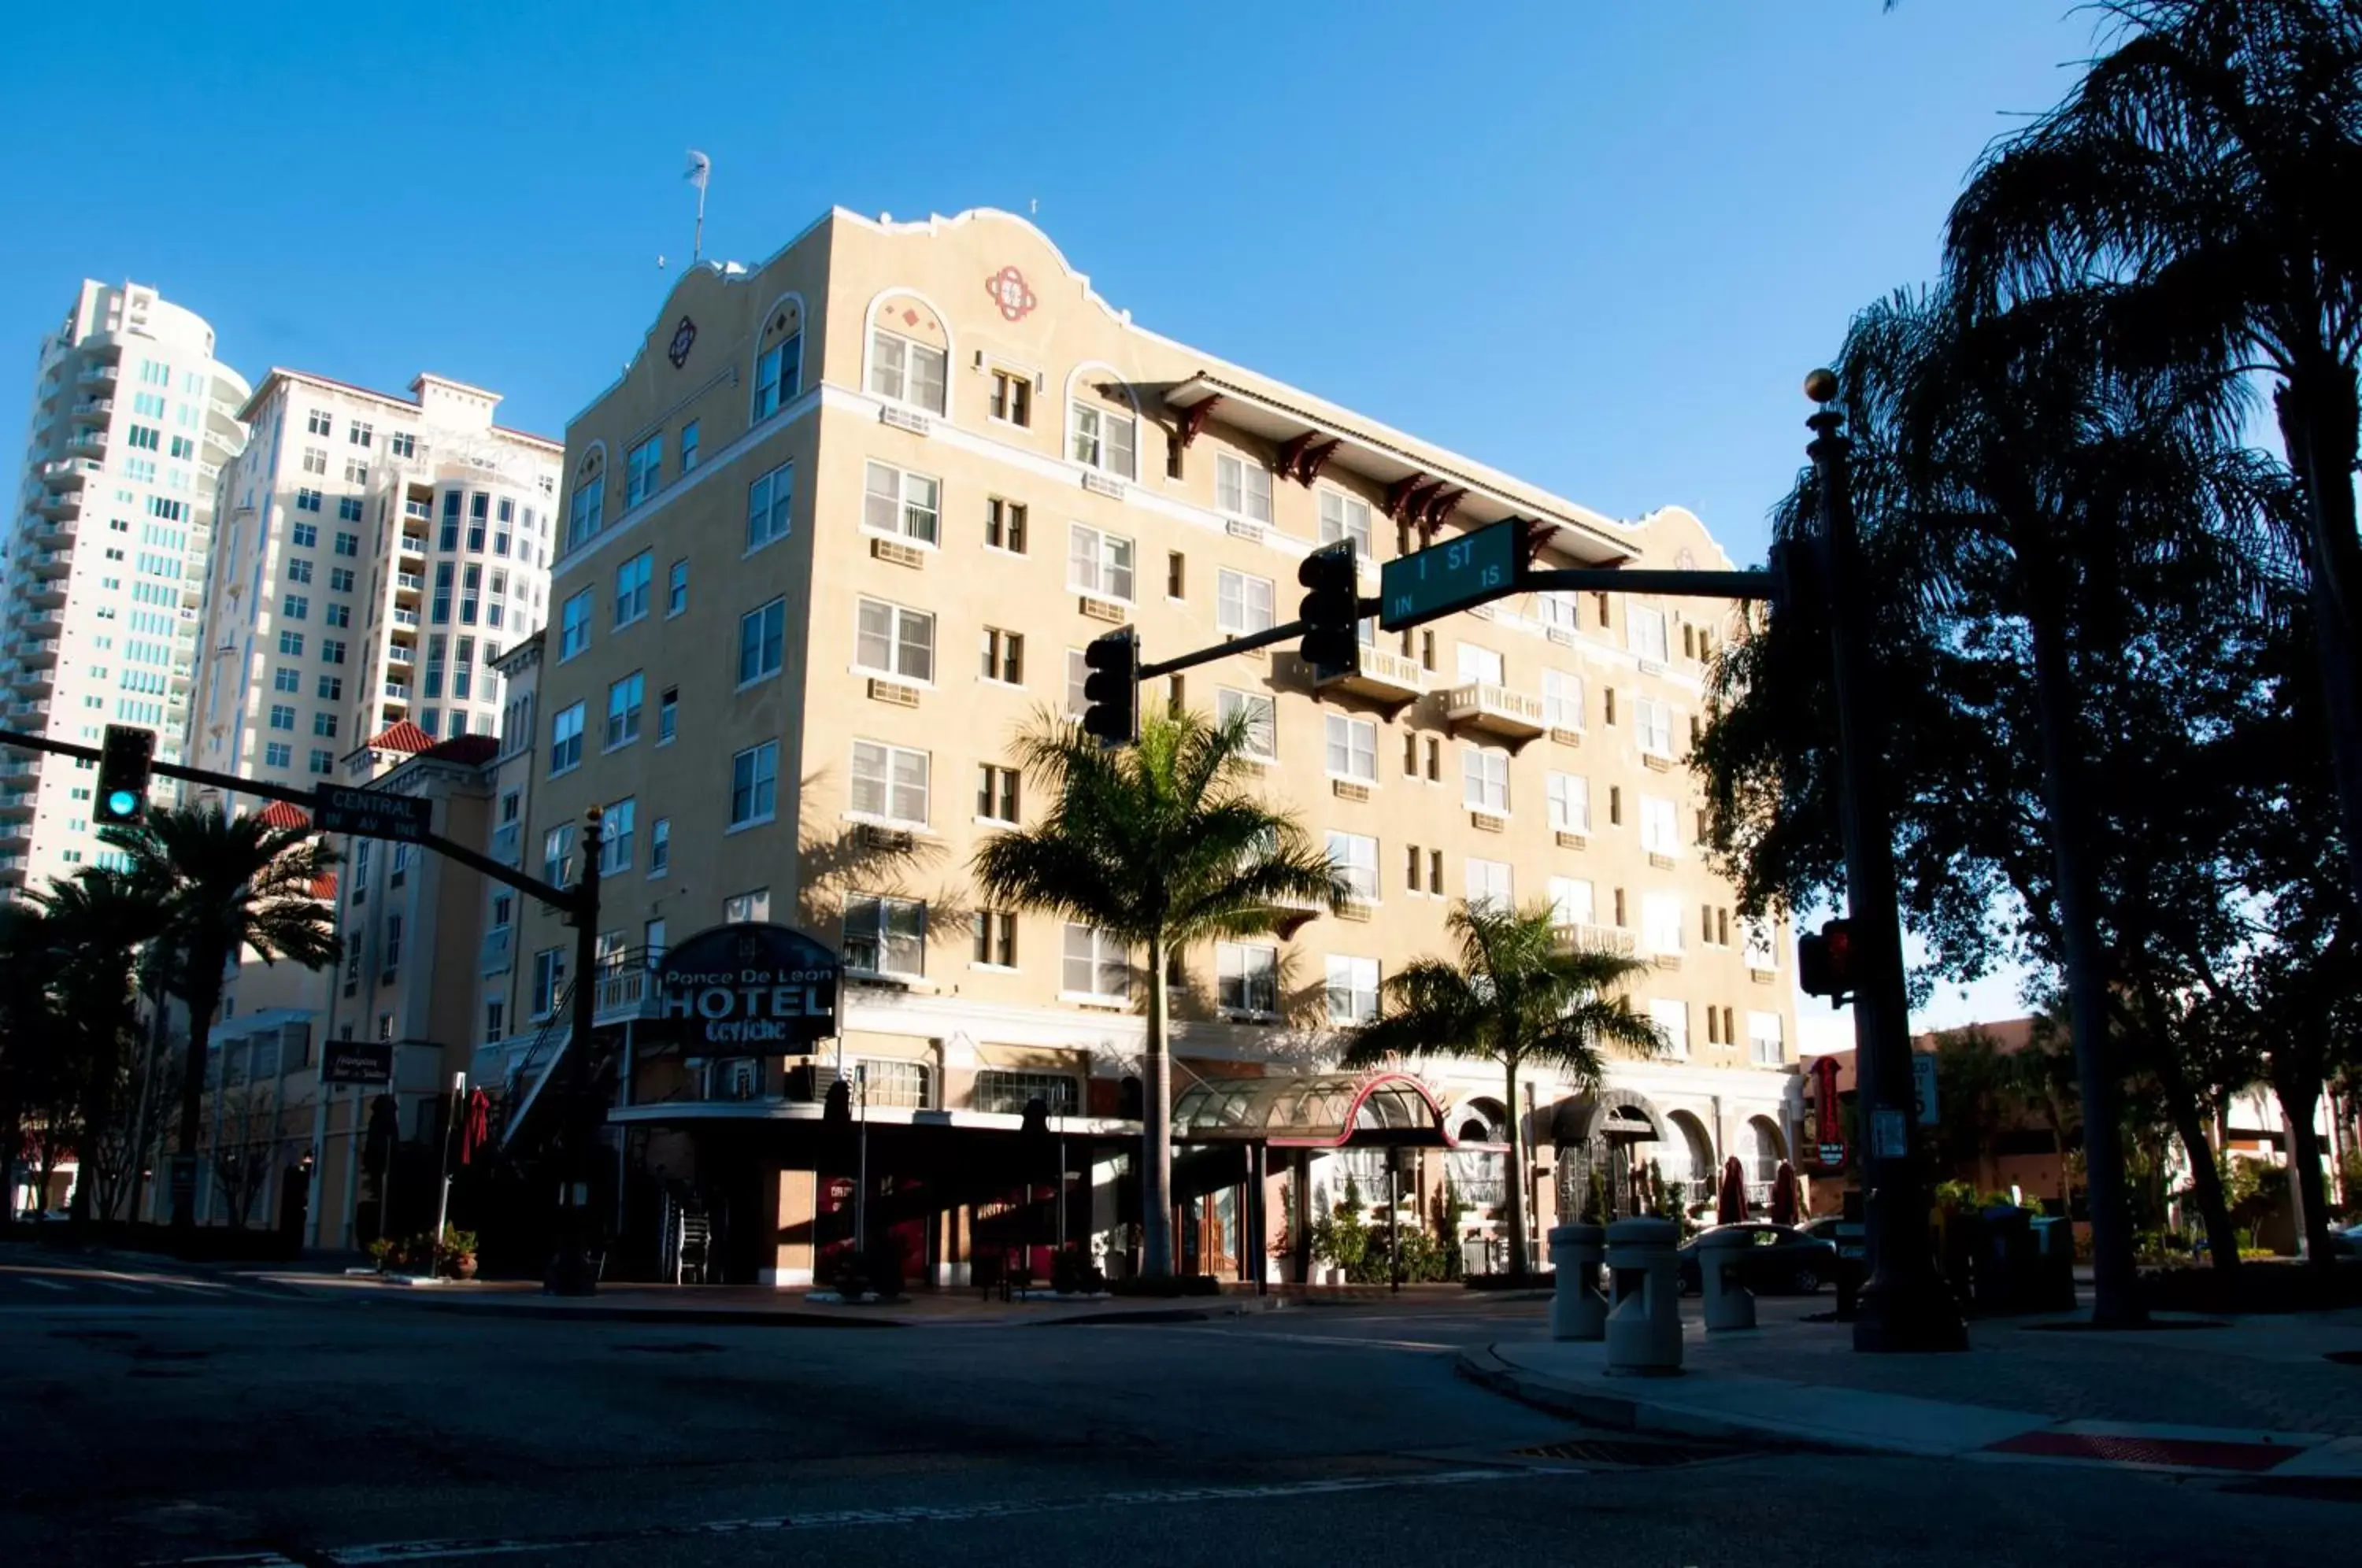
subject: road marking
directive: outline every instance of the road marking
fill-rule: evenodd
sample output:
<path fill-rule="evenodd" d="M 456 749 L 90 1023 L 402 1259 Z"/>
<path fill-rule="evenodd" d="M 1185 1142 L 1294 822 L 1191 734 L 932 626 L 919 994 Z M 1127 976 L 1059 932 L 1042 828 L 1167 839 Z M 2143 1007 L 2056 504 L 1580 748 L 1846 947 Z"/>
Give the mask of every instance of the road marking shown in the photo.
<path fill-rule="evenodd" d="M 1338 1348 L 1379 1349 L 1429 1353 L 1457 1352 L 1464 1347 L 1453 1344 L 1407 1340 L 1354 1337 L 1251 1330 L 1231 1330 L 1209 1326 L 1175 1327 L 1169 1331 L 1236 1339 L 1242 1338 L 1296 1344 L 1309 1344 Z"/>
<path fill-rule="evenodd" d="M 147 1296 L 155 1294 L 154 1290 L 149 1286 L 133 1284 L 120 1280 L 109 1278 L 100 1282 L 113 1289 L 136 1295 Z"/>
<path fill-rule="evenodd" d="M 71 1293 L 72 1287 L 63 1283 L 38 1275 L 27 1275 L 20 1276 L 24 1282 L 54 1291 Z"/>
<path fill-rule="evenodd" d="M 381 1542 L 316 1550 L 302 1561 L 359 1568 L 504 1555 L 577 1554 L 594 1548 L 675 1539 L 960 1523 L 1095 1509 L 1265 1501 L 1421 1486 L 1439 1487 L 1527 1479 L 1558 1473 L 1533 1469 L 1483 1468 L 1424 1473 L 1374 1474 L 1276 1484 L 1161 1488 L 1112 1492 L 1084 1497 L 822 1511 L 805 1514 L 613 1529 L 538 1539 L 503 1537 Z M 298 1561 L 274 1551 L 167 1560 L 162 1568 L 290 1568 Z"/>

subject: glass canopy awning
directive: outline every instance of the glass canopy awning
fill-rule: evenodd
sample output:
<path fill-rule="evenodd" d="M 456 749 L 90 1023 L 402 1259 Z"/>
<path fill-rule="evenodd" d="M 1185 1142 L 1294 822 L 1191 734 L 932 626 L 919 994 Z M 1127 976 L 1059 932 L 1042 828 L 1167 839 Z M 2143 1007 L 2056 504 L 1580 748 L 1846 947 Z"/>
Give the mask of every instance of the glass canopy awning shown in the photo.
<path fill-rule="evenodd" d="M 1201 1080 L 1177 1097 L 1173 1114 L 1173 1138 L 1176 1143 L 1262 1143 L 1283 1147 L 1333 1148 L 1353 1145 L 1457 1147 L 1440 1104 L 1423 1083 L 1407 1074 L 1383 1072 Z"/>

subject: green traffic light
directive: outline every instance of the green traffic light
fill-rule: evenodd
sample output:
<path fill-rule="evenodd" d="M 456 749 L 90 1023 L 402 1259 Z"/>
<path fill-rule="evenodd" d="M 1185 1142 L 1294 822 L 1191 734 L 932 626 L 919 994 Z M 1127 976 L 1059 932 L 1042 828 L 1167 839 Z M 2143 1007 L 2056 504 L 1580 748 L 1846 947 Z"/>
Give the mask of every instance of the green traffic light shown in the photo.
<path fill-rule="evenodd" d="M 109 793 L 107 800 L 107 805 L 110 814 L 119 817 L 127 817 L 136 812 L 138 806 L 138 797 L 131 790 L 118 790 Z"/>

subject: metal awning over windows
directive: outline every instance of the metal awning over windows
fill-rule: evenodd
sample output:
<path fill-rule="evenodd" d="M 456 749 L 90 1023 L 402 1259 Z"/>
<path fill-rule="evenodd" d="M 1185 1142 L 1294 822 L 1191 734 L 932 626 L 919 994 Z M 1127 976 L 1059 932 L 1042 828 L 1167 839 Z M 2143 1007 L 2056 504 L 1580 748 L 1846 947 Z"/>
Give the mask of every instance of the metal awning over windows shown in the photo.
<path fill-rule="evenodd" d="M 1352 1145 L 1456 1147 L 1440 1106 L 1420 1080 L 1399 1072 L 1202 1080 L 1179 1096 L 1173 1113 L 1173 1138 L 1177 1143 L 1263 1143 L 1280 1147 L 1336 1148 Z"/>

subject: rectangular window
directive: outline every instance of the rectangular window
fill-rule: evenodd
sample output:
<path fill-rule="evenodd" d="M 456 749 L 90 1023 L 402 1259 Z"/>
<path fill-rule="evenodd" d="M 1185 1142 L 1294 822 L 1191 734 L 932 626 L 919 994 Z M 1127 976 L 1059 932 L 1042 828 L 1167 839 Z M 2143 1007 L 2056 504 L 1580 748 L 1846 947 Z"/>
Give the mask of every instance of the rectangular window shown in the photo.
<path fill-rule="evenodd" d="M 338 665 L 346 662 L 347 645 L 342 640 L 324 638 L 320 647 L 320 657 L 324 663 Z M 300 654 L 303 649 L 300 635 L 296 640 L 294 652 Z"/>
<path fill-rule="evenodd" d="M 979 911 L 972 916 L 973 960 L 976 964 L 1004 968 L 1017 967 L 1017 918 L 1012 912 Z"/>
<path fill-rule="evenodd" d="M 309 771 L 314 775 L 326 776 L 331 773 L 333 768 L 333 754 L 329 749 L 315 748 L 310 751 L 308 761 Z"/>
<path fill-rule="evenodd" d="M 847 896 L 844 920 L 844 966 L 856 973 L 914 978 L 924 977 L 925 905 L 922 900 L 857 892 Z"/>
<path fill-rule="evenodd" d="M 1535 594 L 1536 616 L 1546 628 L 1571 634 L 1578 629 L 1577 599 L 1574 593 L 1566 591 L 1542 591 Z"/>
<path fill-rule="evenodd" d="M 1635 701 L 1635 715 L 1639 748 L 1645 754 L 1668 759 L 1672 757 L 1672 720 L 1670 704 L 1641 697 Z"/>
<path fill-rule="evenodd" d="M 1462 640 L 1455 649 L 1457 675 L 1459 681 L 1498 685 L 1505 684 L 1504 658 L 1497 651 Z"/>
<path fill-rule="evenodd" d="M 325 436 L 333 434 L 333 417 L 327 411 L 315 409 L 307 411 L 306 426 L 308 434 Z"/>
<path fill-rule="evenodd" d="M 364 513 L 362 502 L 359 497 L 347 496 L 339 498 L 337 504 L 337 516 L 340 521 L 358 522 L 362 520 Z"/>
<path fill-rule="evenodd" d="M 1376 902 L 1379 897 L 1378 878 L 1378 842 L 1374 836 L 1332 831 L 1327 833 L 1326 846 L 1328 859 L 1357 901 Z"/>
<path fill-rule="evenodd" d="M 749 553 L 788 536 L 791 520 L 793 463 L 784 463 L 755 479 L 748 486 L 745 549 Z"/>
<path fill-rule="evenodd" d="M 934 615 L 881 601 L 863 598 L 856 601 L 856 645 L 854 660 L 860 670 L 896 679 L 932 683 L 933 675 Z"/>
<path fill-rule="evenodd" d="M 770 909 L 770 899 L 767 887 L 728 897 L 724 901 L 723 923 L 755 923 L 768 922 Z"/>
<path fill-rule="evenodd" d="M 652 586 L 653 551 L 644 550 L 618 566 L 613 624 L 619 628 L 643 618 L 647 614 Z"/>
<path fill-rule="evenodd" d="M 337 734 L 339 724 L 338 715 L 326 712 L 315 712 L 314 734 L 320 738 L 333 738 Z"/>
<path fill-rule="evenodd" d="M 1675 895 L 1649 894 L 1642 899 L 1642 939 L 1644 949 L 1650 954 L 1679 955 L 1683 949 L 1683 900 Z"/>
<path fill-rule="evenodd" d="M 1688 1005 L 1680 999 L 1652 999 L 1649 1004 L 1649 1017 L 1664 1037 L 1667 1055 L 1676 1058 L 1685 1058 L 1689 1054 Z"/>
<path fill-rule="evenodd" d="M 1266 1015 L 1275 1012 L 1277 1000 L 1277 949 L 1273 945 L 1233 942 L 1219 942 L 1215 944 L 1219 1006 L 1229 1010 Z"/>
<path fill-rule="evenodd" d="M 349 593 L 355 591 L 356 580 L 354 572 L 350 569 L 332 568 L 328 583 L 333 592 Z"/>
<path fill-rule="evenodd" d="M 1784 1061 L 1783 1030 L 1782 1017 L 1778 1013 L 1751 1010 L 1746 1016 L 1751 1063 L 1760 1066 L 1779 1066 Z"/>
<path fill-rule="evenodd" d="M 563 987 L 565 969 L 565 950 L 560 946 L 537 951 L 533 962 L 531 1003 L 533 1020 L 539 1021 L 551 1017 L 557 1010 Z"/>
<path fill-rule="evenodd" d="M 1065 925 L 1061 992 L 1094 999 L 1129 1000 L 1132 973 L 1127 948 L 1116 938 L 1093 927 L 1070 922 Z"/>
<path fill-rule="evenodd" d="M 1547 790 L 1550 823 L 1554 833 L 1588 834 L 1590 827 L 1590 806 L 1587 777 L 1553 772 L 1547 775 Z"/>
<path fill-rule="evenodd" d="M 554 778 L 571 769 L 580 763 L 586 704 L 578 701 L 553 714 L 552 742 L 549 773 Z"/>
<path fill-rule="evenodd" d="M 1078 592 L 1128 602 L 1134 598 L 1134 541 L 1077 523 L 1071 525 L 1067 588 Z"/>
<path fill-rule="evenodd" d="M 1376 723 L 1373 721 L 1331 713 L 1325 716 L 1327 770 L 1330 776 L 1374 785 L 1376 775 Z"/>
<path fill-rule="evenodd" d="M 274 690 L 293 693 L 301 689 L 301 672 L 292 667 L 278 667 L 273 673 Z"/>
<path fill-rule="evenodd" d="M 1249 461 L 1230 453 L 1219 453 L 1216 461 L 1217 507 L 1222 512 L 1267 525 L 1272 519 L 1271 471 L 1262 464 Z"/>
<path fill-rule="evenodd" d="M 324 624 L 333 627 L 349 627 L 351 621 L 351 606 L 339 603 L 331 603 L 324 606 Z"/>
<path fill-rule="evenodd" d="M 1223 569 L 1218 574 L 1217 630 L 1227 635 L 1242 635 L 1268 630 L 1274 624 L 1273 582 L 1268 579 Z"/>
<path fill-rule="evenodd" d="M 928 823 L 930 756 L 925 751 L 856 739 L 852 753 L 850 803 L 851 812 L 900 824 L 923 827 Z"/>
<path fill-rule="evenodd" d="M 668 870 L 669 857 L 669 818 L 659 817 L 652 820 L 649 845 L 649 877 L 664 876 Z"/>
<path fill-rule="evenodd" d="M 659 712 L 657 744 L 660 745 L 668 744 L 674 740 L 677 732 L 678 688 L 665 690 L 659 696 Z"/>
<path fill-rule="evenodd" d="M 990 547 L 1018 554 L 1026 553 L 1028 510 L 1024 504 L 996 497 L 989 497 L 987 505 L 986 544 Z"/>
<path fill-rule="evenodd" d="M 335 555 L 348 558 L 358 558 L 359 536 L 348 532 L 338 531 L 334 536 L 333 547 Z"/>
<path fill-rule="evenodd" d="M 1016 768 L 991 764 L 979 764 L 977 816 L 984 821 L 1003 825 L 1016 825 L 1020 823 L 1021 772 Z"/>
<path fill-rule="evenodd" d="M 287 619 L 300 621 L 308 619 L 308 598 L 303 595 L 288 594 L 282 599 L 282 613 Z"/>
<path fill-rule="evenodd" d="M 1166 595 L 1170 599 L 1177 602 L 1186 600 L 1187 572 L 1187 558 L 1182 551 L 1168 551 Z"/>
<path fill-rule="evenodd" d="M 1463 803 L 1472 810 L 1504 815 L 1509 809 L 1508 774 L 1510 762 L 1507 753 L 1470 747 L 1463 750 Z"/>
<path fill-rule="evenodd" d="M 1070 455 L 1074 462 L 1125 480 L 1135 479 L 1136 422 L 1132 416 L 1076 401 L 1070 409 Z"/>
<path fill-rule="evenodd" d="M 602 875 L 613 875 L 629 871 L 633 863 L 635 834 L 636 802 L 635 798 L 627 798 L 608 806 L 602 822 L 601 870 Z"/>
<path fill-rule="evenodd" d="M 1640 607 L 1628 609 L 1626 626 L 1628 649 L 1640 661 L 1661 665 L 1669 662 L 1669 643 L 1667 619 L 1663 611 Z"/>
<path fill-rule="evenodd" d="M 940 416 L 945 412 L 946 352 L 880 329 L 873 329 L 869 390 L 875 396 L 916 406 Z"/>
<path fill-rule="evenodd" d="M 348 440 L 351 445 L 366 448 L 371 446 L 373 436 L 373 426 L 370 423 L 356 420 L 351 422 L 348 430 Z"/>
<path fill-rule="evenodd" d="M 292 525 L 291 532 L 291 542 L 296 547 L 308 548 L 316 547 L 318 532 L 316 525 L 299 523 Z"/>
<path fill-rule="evenodd" d="M 1014 686 L 1023 685 L 1023 657 L 1024 637 L 1021 634 L 987 626 L 981 635 L 981 679 Z"/>
<path fill-rule="evenodd" d="M 611 684 L 607 706 L 604 746 L 611 749 L 634 743 L 639 737 L 644 690 L 644 672 L 636 672 Z"/>
<path fill-rule="evenodd" d="M 292 748 L 291 744 L 274 742 L 266 744 L 265 756 L 266 765 L 275 768 L 285 768 L 292 766 Z"/>
<path fill-rule="evenodd" d="M 752 419 L 756 422 L 766 419 L 799 394 L 800 370 L 800 332 L 792 334 L 758 357 L 756 370 Z M 684 435 L 684 458 L 687 455 L 688 437 Z"/>
<path fill-rule="evenodd" d="M 1639 799 L 1641 843 L 1650 854 L 1670 856 L 1677 855 L 1679 850 L 1675 804 L 1668 800 L 1644 795 Z"/>
<path fill-rule="evenodd" d="M 592 610 L 592 590 L 586 588 L 570 596 L 562 606 L 560 656 L 561 661 L 579 655 L 589 647 Z"/>
<path fill-rule="evenodd" d="M 573 839 L 572 824 L 561 824 L 546 831 L 543 856 L 543 879 L 555 885 L 568 885 L 572 879 L 573 869 L 571 856 Z"/>
<path fill-rule="evenodd" d="M 348 483 L 363 484 L 367 482 L 369 469 L 367 463 L 359 459 L 348 459 L 345 468 L 345 479 Z"/>
<path fill-rule="evenodd" d="M 766 742 L 734 755 L 730 824 L 734 828 L 770 820 L 775 813 L 778 763 L 778 743 Z"/>
<path fill-rule="evenodd" d="M 636 505 L 655 492 L 660 487 L 663 443 L 662 433 L 658 432 L 629 449 L 625 461 L 626 506 Z"/>
<path fill-rule="evenodd" d="M 1080 1108 L 1074 1078 L 1065 1075 L 987 1068 L 977 1073 L 971 1101 L 974 1110 L 1012 1115 L 1022 1115 L 1032 1101 L 1041 1099 L 1051 1116 L 1076 1115 Z"/>
<path fill-rule="evenodd" d="M 863 526 L 873 532 L 910 539 L 932 546 L 940 542 L 940 486 L 937 480 L 872 460 L 866 465 Z"/>
<path fill-rule="evenodd" d="M 1355 544 L 1357 557 L 1369 558 L 1373 552 L 1370 506 L 1367 502 L 1335 491 L 1325 490 L 1319 492 L 1320 542 L 1325 546 L 1348 538 Z"/>
<path fill-rule="evenodd" d="M 741 617 L 738 667 L 738 685 L 742 687 L 778 672 L 782 665 L 784 629 L 784 598 L 774 600 Z"/>
<path fill-rule="evenodd" d="M 1579 732 L 1584 728 L 1584 691 L 1582 680 L 1578 676 L 1557 670 L 1544 670 L 1542 699 L 1545 724 L 1553 729 Z"/>
<path fill-rule="evenodd" d="M 1773 972 L 1777 966 L 1775 930 L 1770 920 L 1742 918 L 1740 923 L 1744 961 L 1752 971 Z"/>
<path fill-rule="evenodd" d="M 292 732 L 295 727 L 295 710 L 292 705 L 274 704 L 270 710 L 268 723 L 271 730 Z"/>
<path fill-rule="evenodd" d="M 1216 719 L 1224 727 L 1244 716 L 1245 732 L 1242 754 L 1261 761 L 1276 761 L 1275 701 L 1271 695 L 1248 692 L 1226 688 L 1216 689 Z"/>
<path fill-rule="evenodd" d="M 1088 671 L 1084 650 L 1069 648 L 1066 653 L 1065 704 L 1063 714 L 1069 719 L 1079 719 L 1087 710 L 1086 686 Z"/>
<path fill-rule="evenodd" d="M 1030 427 L 1032 378 L 1021 372 L 996 368 L 991 373 L 988 410 L 990 419 L 1021 427 Z"/>
<path fill-rule="evenodd" d="M 1591 924 L 1594 919 L 1594 887 L 1588 880 L 1551 876 L 1548 884 L 1554 924 L 1562 928 Z"/>
<path fill-rule="evenodd" d="M 286 561 L 286 574 L 288 581 L 308 584 L 314 580 L 314 564 L 308 558 L 292 558 Z"/>
<path fill-rule="evenodd" d="M 684 613 L 689 605 L 689 563 L 685 558 L 673 562 L 668 571 L 667 611 L 668 618 Z"/>
<path fill-rule="evenodd" d="M 1466 862 L 1465 899 L 1472 905 L 1485 905 L 1496 910 L 1506 911 L 1513 907 L 1512 870 L 1509 863 L 1471 857 Z"/>
<path fill-rule="evenodd" d="M 595 536 L 603 527 L 603 474 L 587 480 L 579 484 L 570 500 L 567 542 L 567 547 L 572 548 Z M 447 525 L 445 549 L 453 547 L 448 539 L 449 530 Z"/>
<path fill-rule="evenodd" d="M 680 436 L 679 450 L 679 473 L 685 476 L 696 468 L 700 454 L 701 421 L 692 419 L 683 426 Z"/>
<path fill-rule="evenodd" d="M 1330 955 L 1326 957 L 1325 994 L 1329 1021 L 1332 1025 L 1355 1026 L 1375 1022 L 1379 1013 L 1379 962 L 1374 958 Z"/>

